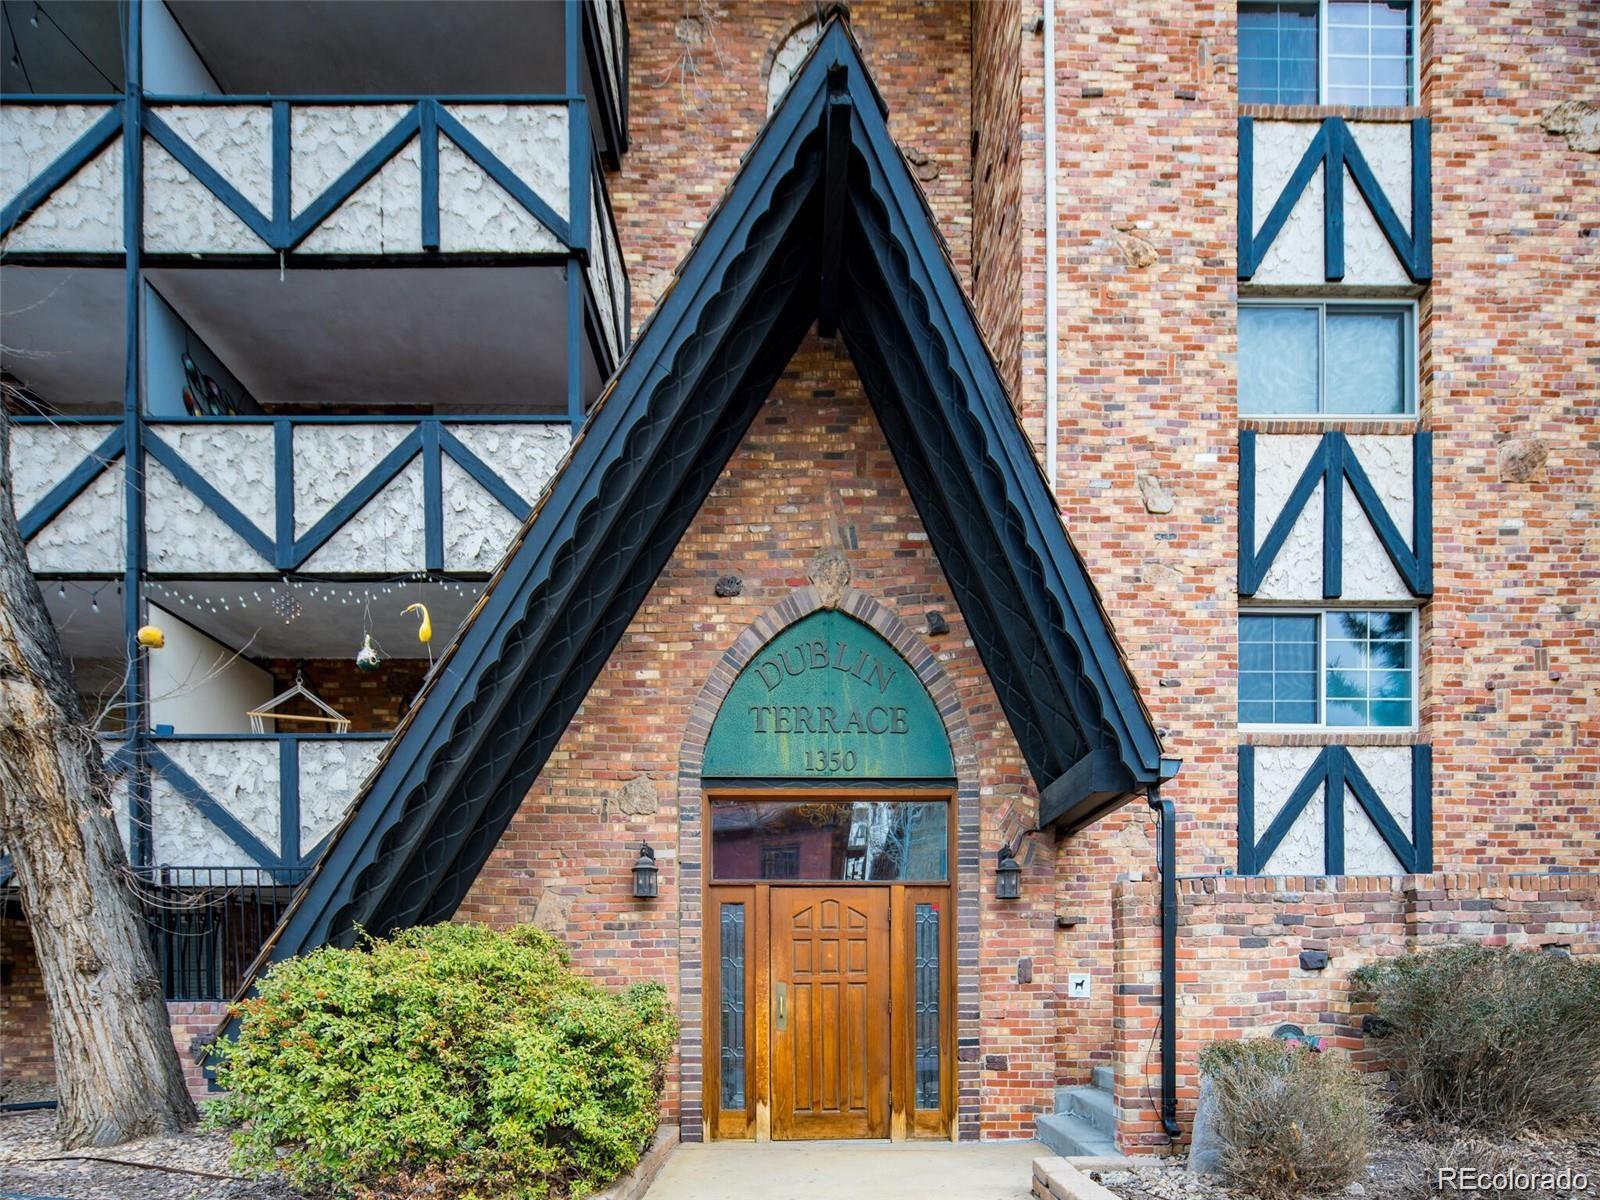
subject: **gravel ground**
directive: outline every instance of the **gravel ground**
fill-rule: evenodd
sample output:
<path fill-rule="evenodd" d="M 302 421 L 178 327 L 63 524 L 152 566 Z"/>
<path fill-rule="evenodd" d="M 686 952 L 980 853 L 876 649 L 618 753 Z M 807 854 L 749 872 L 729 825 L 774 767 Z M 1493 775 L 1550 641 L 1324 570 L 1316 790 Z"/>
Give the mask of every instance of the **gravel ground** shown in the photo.
<path fill-rule="evenodd" d="M 1369 1154 L 1368 1179 L 1352 1185 L 1343 1195 L 1381 1200 L 1422 1200 L 1459 1194 L 1465 1200 L 1593 1200 L 1600 1192 L 1600 1125 L 1578 1128 L 1556 1135 L 1526 1134 L 1511 1140 L 1473 1141 L 1462 1147 L 1456 1143 L 1471 1136 L 1450 1131 L 1425 1132 L 1413 1125 L 1382 1126 Z M 1163 1166 L 1092 1173 L 1095 1179 L 1124 1200 L 1255 1200 L 1253 1192 L 1227 1187 L 1218 1178 L 1189 1175 L 1180 1157 Z M 1553 1172 L 1567 1167 L 1588 1177 L 1587 1191 L 1567 1191 L 1540 1189 L 1440 1192 L 1432 1186 L 1431 1167 L 1440 1165 L 1477 1166 L 1486 1172 L 1511 1167 L 1528 1172 Z"/>
<path fill-rule="evenodd" d="M 228 1143 L 227 1134 L 193 1132 L 178 1136 L 143 1139 L 106 1149 L 88 1149 L 74 1154 L 97 1157 L 64 1157 L 54 1135 L 55 1113 L 49 1111 L 0 1115 L 0 1198 L 27 1197 L 42 1200 L 300 1200 L 301 1193 L 276 1180 L 254 1181 L 238 1178 L 227 1167 Z M 117 1159 L 146 1166 L 106 1162 L 98 1159 Z"/>

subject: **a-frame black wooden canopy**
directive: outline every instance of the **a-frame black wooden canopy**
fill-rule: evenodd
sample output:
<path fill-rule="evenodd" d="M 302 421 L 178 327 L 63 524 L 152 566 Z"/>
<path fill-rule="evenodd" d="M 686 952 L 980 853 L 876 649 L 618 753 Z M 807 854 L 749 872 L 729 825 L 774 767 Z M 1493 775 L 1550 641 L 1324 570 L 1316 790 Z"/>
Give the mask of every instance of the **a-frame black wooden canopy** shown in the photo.
<path fill-rule="evenodd" d="M 374 933 L 446 919 L 455 911 L 776 380 L 813 323 L 844 339 L 1041 794 L 1041 824 L 1071 831 L 1172 774 L 1085 570 L 1068 538 L 1028 440 L 1019 426 L 925 202 L 886 126 L 886 111 L 843 21 L 834 19 L 769 120 L 478 606 L 456 637 L 280 927 L 267 954 L 277 960 L 325 943 L 350 944 L 359 926 Z"/>

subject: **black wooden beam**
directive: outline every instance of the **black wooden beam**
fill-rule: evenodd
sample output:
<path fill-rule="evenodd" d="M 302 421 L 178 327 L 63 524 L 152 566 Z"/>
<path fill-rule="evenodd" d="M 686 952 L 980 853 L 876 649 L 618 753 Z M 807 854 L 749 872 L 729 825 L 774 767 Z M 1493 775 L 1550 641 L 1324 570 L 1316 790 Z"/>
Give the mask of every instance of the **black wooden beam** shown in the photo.
<path fill-rule="evenodd" d="M 846 71 L 842 65 L 836 65 L 829 71 L 827 103 L 824 110 L 825 144 L 824 192 L 818 314 L 818 332 L 825 337 L 833 336 L 838 326 L 838 302 L 846 195 L 848 184 L 848 166 L 852 143 L 850 127 L 853 104 L 845 91 Z"/>
<path fill-rule="evenodd" d="M 1118 753 L 1107 749 L 1099 749 L 1087 754 L 1042 791 L 1039 804 L 1039 826 L 1046 829 L 1056 825 L 1061 833 L 1071 833 L 1091 823 L 1108 809 L 1122 805 L 1134 792 L 1139 785 Z"/>

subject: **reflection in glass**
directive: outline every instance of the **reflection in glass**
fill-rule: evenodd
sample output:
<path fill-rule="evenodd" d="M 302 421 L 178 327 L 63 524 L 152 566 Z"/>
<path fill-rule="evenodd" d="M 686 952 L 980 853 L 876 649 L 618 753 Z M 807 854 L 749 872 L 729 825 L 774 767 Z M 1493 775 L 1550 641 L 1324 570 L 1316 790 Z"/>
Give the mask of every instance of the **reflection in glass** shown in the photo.
<path fill-rule="evenodd" d="M 1328 377 L 1325 410 L 1334 414 L 1403 414 L 1406 410 L 1406 328 L 1410 310 L 1344 311 L 1330 307 L 1327 318 Z"/>
<path fill-rule="evenodd" d="M 934 801 L 872 801 L 831 799 L 811 801 L 719 801 L 712 804 L 712 877 L 717 880 L 918 881 L 941 882 L 947 879 L 947 804 Z"/>
<path fill-rule="evenodd" d="M 1239 720 L 1243 723 L 1272 724 L 1315 724 L 1317 719 L 1316 616 L 1310 615 L 1251 616 L 1240 617 Z"/>
<path fill-rule="evenodd" d="M 1340 611 L 1327 614 L 1326 647 L 1327 724 L 1339 726 L 1409 726 L 1412 722 L 1413 676 L 1413 647 L 1409 614 L 1402 612 L 1360 612 Z"/>
<path fill-rule="evenodd" d="M 1252 306 L 1239 308 L 1239 410 L 1241 414 L 1313 414 L 1318 412 L 1320 317 L 1316 307 Z"/>
<path fill-rule="evenodd" d="M 1241 103 L 1284 104 L 1315 104 L 1317 99 L 1317 5 L 1314 0 L 1294 0 L 1290 2 L 1264 2 L 1248 0 L 1240 5 L 1238 16 L 1239 96 Z"/>
<path fill-rule="evenodd" d="M 1412 7 L 1410 0 L 1329 0 L 1327 11 L 1329 47 L 1327 103 L 1366 106 L 1403 106 L 1411 103 Z"/>
<path fill-rule="evenodd" d="M 720 1101 L 722 1109 L 732 1111 L 745 1109 L 745 909 L 743 903 L 723 903 L 720 912 L 720 1009 L 721 1023 L 720 1060 Z"/>
<path fill-rule="evenodd" d="M 915 912 L 914 974 L 915 978 L 915 1108 L 936 1110 L 940 1108 L 940 984 L 939 973 L 940 951 L 940 910 L 937 904 L 918 903 Z"/>

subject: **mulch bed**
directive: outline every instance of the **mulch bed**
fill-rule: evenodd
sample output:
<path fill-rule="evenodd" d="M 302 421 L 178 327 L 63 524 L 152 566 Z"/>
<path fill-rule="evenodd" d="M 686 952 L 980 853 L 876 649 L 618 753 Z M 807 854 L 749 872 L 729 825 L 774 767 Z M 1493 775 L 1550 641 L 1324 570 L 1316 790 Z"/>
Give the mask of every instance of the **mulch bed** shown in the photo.
<path fill-rule="evenodd" d="M 0 1115 L 0 1197 L 28 1197 L 37 1200 L 300 1200 L 301 1193 L 279 1180 L 249 1180 L 236 1176 L 227 1165 L 229 1143 L 227 1134 L 190 1132 L 179 1136 L 142 1139 L 111 1148 L 64 1152 L 55 1138 L 55 1112 L 46 1110 Z"/>
<path fill-rule="evenodd" d="M 1381 1125 L 1369 1155 L 1368 1178 L 1335 1195 L 1363 1196 L 1378 1200 L 1428 1200 L 1435 1197 L 1460 1197 L 1464 1200 L 1596 1200 L 1600 1195 L 1600 1125 L 1576 1128 L 1557 1134 L 1525 1134 L 1509 1139 L 1483 1139 L 1497 1148 L 1492 1163 L 1484 1157 L 1452 1151 L 1455 1143 L 1472 1135 L 1450 1130 L 1424 1130 L 1412 1124 Z M 1160 1165 L 1127 1171 L 1092 1171 L 1095 1180 L 1124 1200 L 1257 1200 L 1253 1192 L 1226 1186 L 1220 1178 L 1189 1174 L 1180 1156 Z M 1570 1168 L 1588 1178 L 1587 1191 L 1528 1188 L 1500 1191 L 1436 1191 L 1428 1164 L 1470 1166 L 1499 1170 L 1509 1166 L 1535 1175 Z"/>

